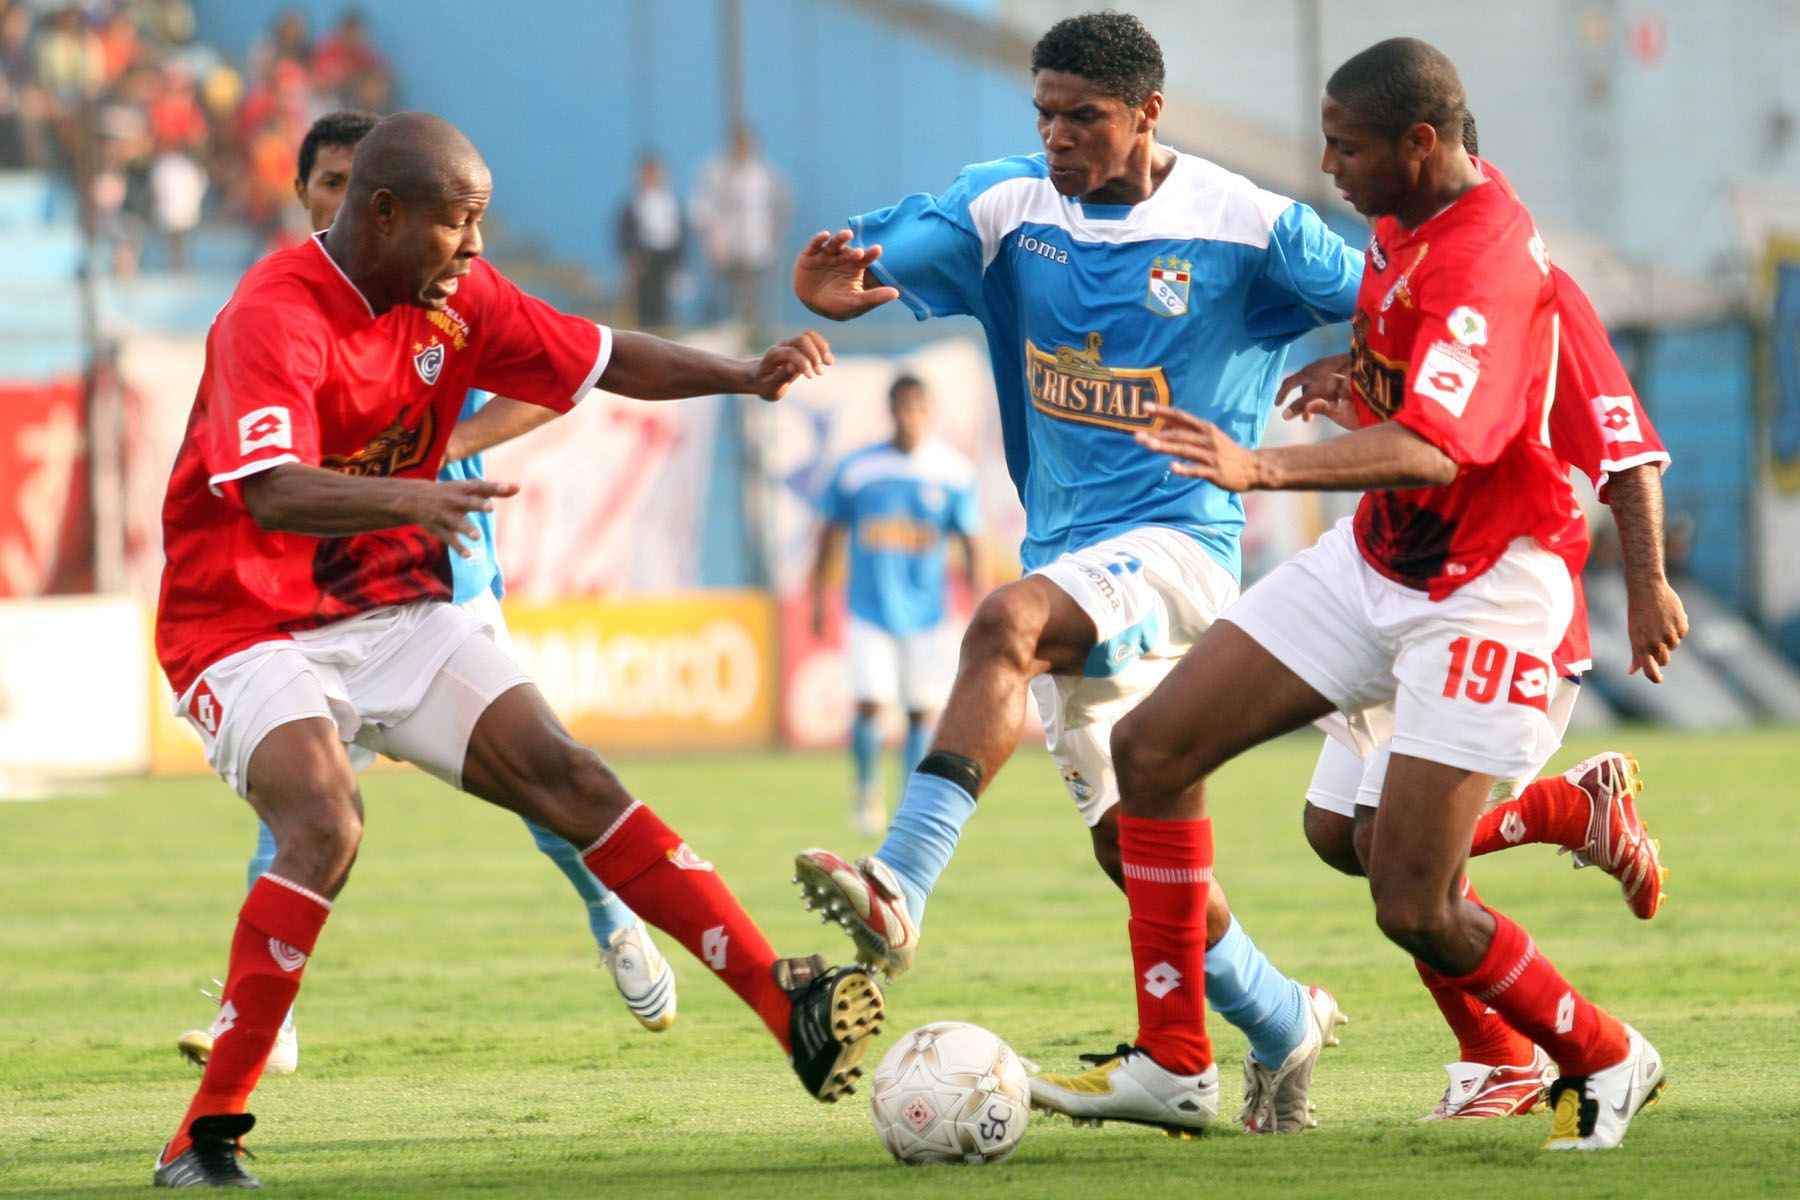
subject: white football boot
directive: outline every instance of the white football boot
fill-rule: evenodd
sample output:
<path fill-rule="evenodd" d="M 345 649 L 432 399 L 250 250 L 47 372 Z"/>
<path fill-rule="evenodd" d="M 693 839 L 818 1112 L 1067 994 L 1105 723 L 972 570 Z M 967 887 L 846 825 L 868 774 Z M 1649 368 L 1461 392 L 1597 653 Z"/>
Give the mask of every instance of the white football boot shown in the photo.
<path fill-rule="evenodd" d="M 297 1072 L 299 1048 L 291 1007 L 283 1021 L 263 1072 L 264 1076 L 286 1076 Z M 205 1068 L 213 1049 L 216 1035 L 212 1029 L 192 1029 L 178 1037 L 178 1050 L 182 1056 L 198 1067 Z"/>
<path fill-rule="evenodd" d="M 854 940 L 859 961 L 883 972 L 889 980 L 896 979 L 913 965 L 919 935 L 898 880 L 890 868 L 873 856 L 864 856 L 853 864 L 826 850 L 814 848 L 796 855 L 794 881 L 801 886 L 802 900 L 808 909 L 821 912 L 821 922 L 836 920 Z"/>
<path fill-rule="evenodd" d="M 1215 1064 L 1196 1075 L 1178 1075 L 1156 1064 L 1147 1052 L 1130 1045 L 1119 1045 L 1117 1052 L 1079 1075 L 1037 1074 L 1030 1079 L 1032 1107 L 1070 1116 L 1077 1125 L 1098 1126 L 1109 1120 L 1153 1126 L 1171 1137 L 1192 1138 L 1202 1135 L 1216 1120 L 1219 1100 L 1218 1072 Z M 1100 1056 L 1082 1056 L 1090 1061 Z"/>
<path fill-rule="evenodd" d="M 1329 992 L 1317 986 L 1307 986 L 1306 991 L 1307 1018 L 1302 1040 L 1277 1069 L 1266 1068 L 1247 1050 L 1244 1061 L 1244 1103 L 1238 1118 L 1246 1132 L 1261 1134 L 1296 1134 L 1318 1125 L 1312 1114 L 1316 1106 L 1310 1100 L 1310 1086 L 1319 1055 L 1325 1047 L 1341 1045 L 1335 1029 L 1349 1022 Z"/>
<path fill-rule="evenodd" d="M 608 945 L 600 951 L 601 964 L 611 975 L 627 1007 L 644 1027 L 653 1032 L 667 1031 L 675 1022 L 677 1014 L 677 994 L 674 972 L 651 938 L 640 917 L 631 925 L 616 932 Z"/>
<path fill-rule="evenodd" d="M 1634 1029 L 1627 1024 L 1628 1054 L 1619 1064 L 1586 1076 L 1560 1076 L 1549 1088 L 1553 1127 L 1544 1148 L 1548 1150 L 1593 1150 L 1617 1148 L 1635 1114 L 1659 1099 L 1665 1084 L 1665 1072 L 1659 1053 Z"/>

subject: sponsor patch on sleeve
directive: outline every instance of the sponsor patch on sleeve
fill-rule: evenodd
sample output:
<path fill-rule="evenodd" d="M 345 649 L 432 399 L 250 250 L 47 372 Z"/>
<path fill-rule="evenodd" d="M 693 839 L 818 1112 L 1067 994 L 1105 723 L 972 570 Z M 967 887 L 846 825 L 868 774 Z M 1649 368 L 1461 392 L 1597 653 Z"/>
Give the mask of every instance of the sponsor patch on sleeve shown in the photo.
<path fill-rule="evenodd" d="M 1468 306 L 1460 306 L 1453 310 L 1447 318 L 1447 326 L 1452 337 L 1460 344 L 1467 346 L 1481 346 L 1487 343 L 1487 323 L 1485 317 L 1477 310 Z"/>
<path fill-rule="evenodd" d="M 252 411 L 239 418 L 240 454 L 247 455 L 259 450 L 274 447 L 292 450 L 292 434 L 289 410 L 286 406 L 269 406 Z"/>
<path fill-rule="evenodd" d="M 1415 377 L 1413 391 L 1422 397 L 1435 401 L 1456 417 L 1461 417 L 1479 376 L 1479 365 L 1471 354 L 1455 343 L 1439 341 L 1432 344 L 1421 362 Z"/>
<path fill-rule="evenodd" d="M 1595 414 L 1600 423 L 1605 441 L 1610 444 L 1641 442 L 1642 436 L 1635 398 L 1629 395 L 1606 396 L 1600 395 L 1591 398 Z"/>

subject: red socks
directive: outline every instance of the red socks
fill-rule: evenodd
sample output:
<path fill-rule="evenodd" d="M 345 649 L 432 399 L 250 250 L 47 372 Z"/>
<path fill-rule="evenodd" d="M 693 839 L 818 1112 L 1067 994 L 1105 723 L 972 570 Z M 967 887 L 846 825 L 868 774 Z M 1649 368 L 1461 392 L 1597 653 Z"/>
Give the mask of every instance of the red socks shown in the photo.
<path fill-rule="evenodd" d="M 1620 1063 L 1629 1049 L 1623 1026 L 1576 992 L 1537 948 L 1527 933 L 1504 915 L 1487 908 L 1496 923 L 1495 935 L 1483 960 L 1474 972 L 1447 981 L 1467 991 L 1473 1000 L 1491 1005 L 1508 1025 L 1547 1050 L 1565 1075 L 1585 1075 Z"/>
<path fill-rule="evenodd" d="M 1534 1047 L 1531 1041 L 1506 1024 L 1490 1006 L 1474 999 L 1449 979 L 1415 958 L 1415 968 L 1457 1039 L 1460 1061 L 1496 1066 L 1527 1064 L 1532 1060 Z M 1482 903 L 1472 883 L 1465 876 L 1462 888 L 1462 897 L 1476 904 Z"/>
<path fill-rule="evenodd" d="M 771 969 L 778 956 L 708 861 L 702 859 L 651 811 L 635 801 L 598 841 L 583 851 L 583 860 L 594 875 L 648 922 L 675 937 L 754 1010 L 789 1054 L 790 1002 L 773 978 Z"/>
<path fill-rule="evenodd" d="M 1214 1061 L 1204 1023 L 1204 958 L 1207 933 L 1206 911 L 1213 866 L 1213 840 L 1210 820 L 1153 820 L 1120 813 L 1119 840 L 1126 895 L 1130 912 L 1129 931 L 1135 973 L 1139 1026 L 1137 1042 L 1161 1068 L 1190 1076 L 1204 1071 Z"/>
<path fill-rule="evenodd" d="M 170 1161 L 189 1147 L 188 1127 L 195 1116 L 243 1113 L 272 1048 L 283 1020 L 299 990 L 301 975 L 332 906 L 323 896 L 267 872 L 251 888 L 240 911 L 218 1016 L 212 1028 L 215 1040 L 201 1083 L 163 1160 Z"/>
<path fill-rule="evenodd" d="M 1553 844 L 1578 850 L 1585 842 L 1592 805 L 1588 794 L 1560 776 L 1534 780 L 1517 798 L 1499 804 L 1478 819 L 1470 853 L 1472 857 L 1492 853 L 1527 842 Z"/>

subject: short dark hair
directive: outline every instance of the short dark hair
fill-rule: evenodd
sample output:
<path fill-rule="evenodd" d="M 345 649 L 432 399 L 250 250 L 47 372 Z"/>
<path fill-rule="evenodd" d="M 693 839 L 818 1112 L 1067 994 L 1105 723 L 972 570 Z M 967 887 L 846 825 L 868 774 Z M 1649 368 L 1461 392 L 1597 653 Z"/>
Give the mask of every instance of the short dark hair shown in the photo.
<path fill-rule="evenodd" d="M 1464 150 L 1471 156 L 1479 157 L 1479 145 L 1476 121 L 1473 115 L 1465 108 L 1463 116 L 1461 139 Z"/>
<path fill-rule="evenodd" d="M 1034 46 L 1031 56 L 1032 74 L 1047 70 L 1079 75 L 1131 107 L 1141 105 L 1150 95 L 1163 89 L 1164 63 L 1160 46 L 1136 16 L 1115 10 L 1083 13 L 1057 22 Z"/>
<path fill-rule="evenodd" d="M 902 392 L 910 390 L 915 390 L 921 393 L 925 392 L 925 385 L 920 378 L 910 373 L 902 373 L 893 380 L 888 391 L 888 396 L 890 404 L 896 401 Z"/>
<path fill-rule="evenodd" d="M 1392 38 L 1378 43 L 1350 58 L 1333 73 L 1326 85 L 1326 94 L 1353 112 L 1358 122 L 1395 141 L 1408 130 L 1419 123 L 1431 124 L 1441 135 L 1461 141 L 1466 104 L 1463 86 L 1452 62 L 1441 51 L 1415 38 Z"/>
<path fill-rule="evenodd" d="M 303 139 L 298 156 L 298 179 L 303 186 L 308 182 L 321 146 L 341 146 L 355 148 L 380 120 L 374 113 L 350 108 L 326 114 L 314 122 Z"/>

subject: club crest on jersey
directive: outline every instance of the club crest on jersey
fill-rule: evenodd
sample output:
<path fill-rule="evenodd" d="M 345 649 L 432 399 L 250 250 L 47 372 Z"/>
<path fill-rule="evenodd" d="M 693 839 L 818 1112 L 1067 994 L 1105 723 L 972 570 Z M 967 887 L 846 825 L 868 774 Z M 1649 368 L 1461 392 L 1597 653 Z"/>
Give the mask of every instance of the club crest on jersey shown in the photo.
<path fill-rule="evenodd" d="M 427 386 L 435 385 L 440 375 L 445 359 L 445 348 L 435 335 L 427 344 L 414 343 L 414 355 L 412 361 L 418 375 Z"/>
<path fill-rule="evenodd" d="M 1162 367 L 1114 367 L 1102 363 L 1103 334 L 1095 330 L 1087 333 L 1081 350 L 1062 344 L 1051 353 L 1026 340 L 1027 382 L 1032 404 L 1038 411 L 1059 419 L 1100 425 L 1127 432 L 1156 427 L 1149 404 L 1169 404 L 1170 388 Z"/>
<path fill-rule="evenodd" d="M 1150 268 L 1146 306 L 1153 312 L 1165 317 L 1178 317 L 1188 313 L 1192 261 L 1172 257 L 1156 258 Z"/>

